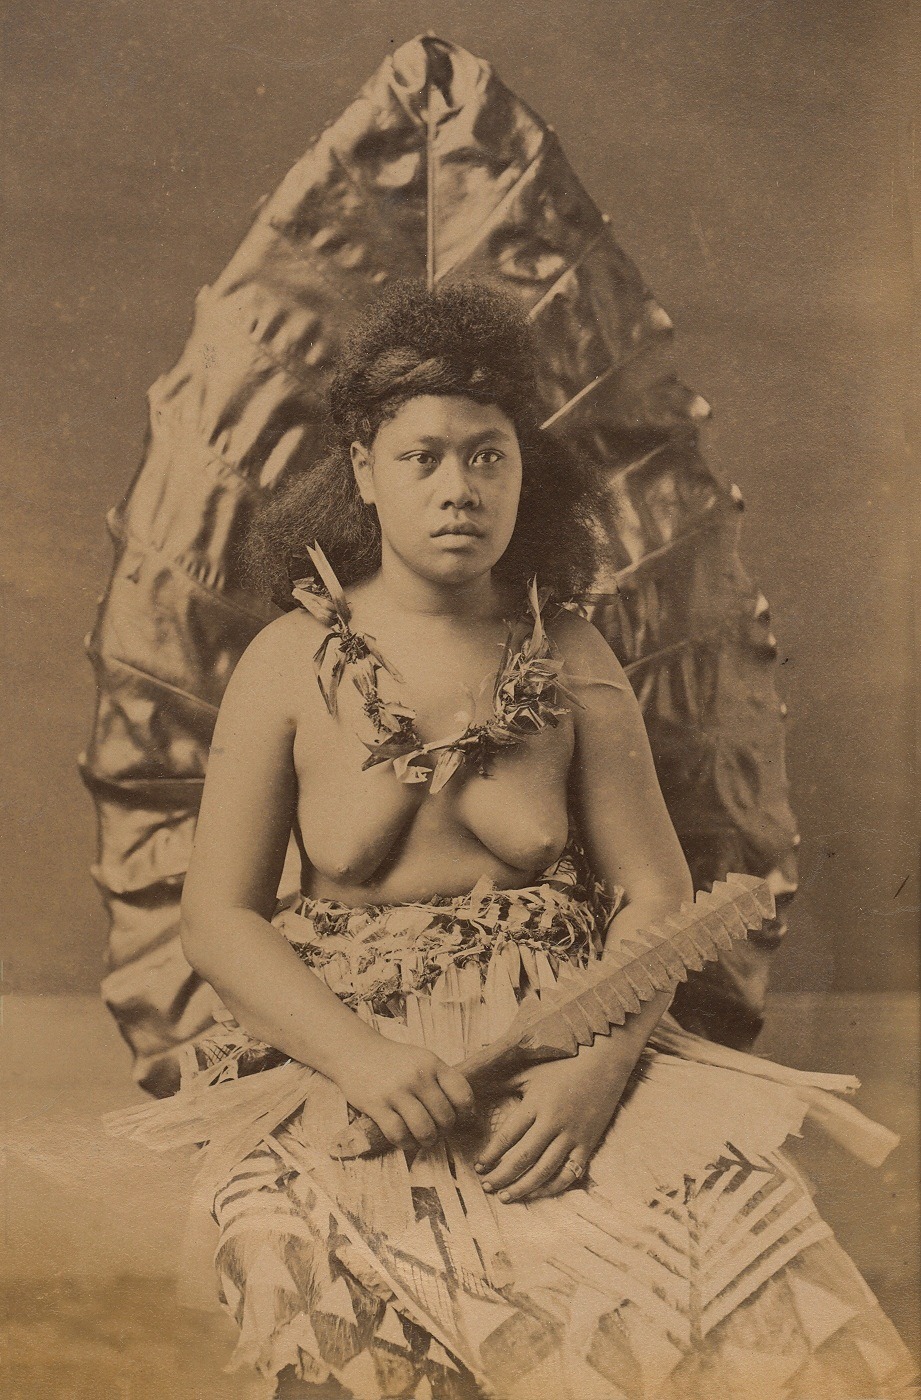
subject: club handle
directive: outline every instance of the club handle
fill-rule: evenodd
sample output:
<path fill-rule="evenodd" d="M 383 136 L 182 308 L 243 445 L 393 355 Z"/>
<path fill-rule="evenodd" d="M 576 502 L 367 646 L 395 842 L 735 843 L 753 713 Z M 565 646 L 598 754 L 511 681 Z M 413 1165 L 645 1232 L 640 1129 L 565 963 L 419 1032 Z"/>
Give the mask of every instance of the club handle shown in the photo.
<path fill-rule="evenodd" d="M 468 1082 L 474 1094 L 478 1097 L 498 1092 L 507 1076 L 520 1068 L 529 1060 L 519 1046 L 506 1035 L 480 1049 L 454 1067 Z M 366 1114 L 361 1114 L 353 1120 L 348 1129 L 330 1146 L 330 1155 L 340 1160 L 380 1156 L 394 1148 L 373 1118 Z"/>

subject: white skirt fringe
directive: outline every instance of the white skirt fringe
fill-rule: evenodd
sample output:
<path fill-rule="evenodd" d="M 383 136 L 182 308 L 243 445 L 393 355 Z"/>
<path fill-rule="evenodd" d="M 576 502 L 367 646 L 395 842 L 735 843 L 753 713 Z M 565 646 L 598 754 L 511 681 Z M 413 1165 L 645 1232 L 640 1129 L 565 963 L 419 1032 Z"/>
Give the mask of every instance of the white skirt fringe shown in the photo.
<path fill-rule="evenodd" d="M 411 1396 L 424 1400 L 782 1400 L 906 1400 L 913 1395 L 911 1358 L 862 1279 L 817 1213 L 807 1188 L 780 1148 L 810 1115 L 861 1158 L 878 1166 L 898 1139 L 836 1096 L 858 1087 L 852 1077 L 801 1073 L 703 1040 L 665 1018 L 643 1056 L 626 1095 L 579 1185 L 552 1200 L 507 1204 L 484 1192 L 472 1165 L 480 1138 L 457 1139 L 409 1158 L 398 1151 L 376 1160 L 337 1161 L 326 1148 L 348 1126 L 348 1108 L 339 1090 L 321 1075 L 293 1063 L 221 1083 L 221 1066 L 193 1074 L 174 1099 L 120 1114 L 110 1127 L 159 1148 L 203 1142 L 197 1204 L 211 1207 L 220 1229 L 216 1258 L 221 1300 L 241 1328 L 232 1366 L 251 1365 L 266 1377 L 270 1395 L 281 1372 L 319 1385 L 334 1376 L 356 1400 Z M 405 1019 L 359 1011 L 383 1036 L 428 1047 L 451 1063 L 500 1034 L 516 1012 L 523 952 L 508 943 L 494 954 L 484 978 L 476 967 L 448 967 L 429 993 L 407 993 Z M 528 979 L 546 989 L 556 978 L 548 957 L 525 949 Z M 249 1038 L 229 1018 L 224 1029 L 231 1039 Z"/>

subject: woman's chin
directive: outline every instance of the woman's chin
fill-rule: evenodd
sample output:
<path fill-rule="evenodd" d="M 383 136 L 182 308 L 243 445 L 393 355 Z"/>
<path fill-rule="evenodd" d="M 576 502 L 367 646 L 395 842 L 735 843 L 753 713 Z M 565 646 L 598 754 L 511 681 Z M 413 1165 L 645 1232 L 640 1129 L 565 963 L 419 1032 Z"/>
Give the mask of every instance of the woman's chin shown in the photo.
<path fill-rule="evenodd" d="M 384 540 L 384 559 L 390 551 L 402 567 L 430 585 L 455 588 L 473 584 L 489 575 L 502 556 L 505 550 L 498 550 L 496 540 L 468 536 L 435 537 L 408 548 L 401 548 L 393 541 Z"/>
<path fill-rule="evenodd" d="M 438 538 L 435 551 L 426 551 L 426 559 L 419 561 L 419 572 L 432 582 L 456 585 L 472 582 L 489 573 L 496 561 L 492 556 L 493 551 L 483 549 L 481 540 L 468 537 L 449 537 L 452 543 L 444 543 Z"/>
<path fill-rule="evenodd" d="M 471 584 L 489 574 L 491 566 L 487 563 L 473 567 L 466 561 L 448 559 L 440 562 L 435 566 L 426 569 L 424 575 L 430 583 L 454 587 Z"/>

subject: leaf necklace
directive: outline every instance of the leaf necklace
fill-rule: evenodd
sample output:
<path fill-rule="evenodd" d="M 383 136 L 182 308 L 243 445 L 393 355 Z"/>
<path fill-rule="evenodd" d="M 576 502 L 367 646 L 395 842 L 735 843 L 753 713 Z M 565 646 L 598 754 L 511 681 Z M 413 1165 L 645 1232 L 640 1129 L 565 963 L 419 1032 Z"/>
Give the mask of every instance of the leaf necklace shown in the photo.
<path fill-rule="evenodd" d="M 560 701 L 578 704 L 559 679 L 562 664 L 554 653 L 540 614 L 549 594 L 530 581 L 527 613 L 509 629 L 493 690 L 492 717 L 478 724 L 470 717 L 460 732 L 423 744 L 416 728 L 415 711 L 399 702 L 383 698 L 378 687 L 378 675 L 383 670 L 399 685 L 403 679 L 374 646 L 373 639 L 352 629 L 350 605 L 330 564 L 318 543 L 307 551 L 318 577 L 295 580 L 292 593 L 296 601 L 328 628 L 314 656 L 319 687 L 329 714 L 336 717 L 339 685 L 348 674 L 361 699 L 363 710 L 375 730 L 374 739 L 362 739 L 369 751 L 363 770 L 390 762 L 399 781 L 408 784 L 431 782 L 430 791 L 437 794 L 466 761 L 482 776 L 489 776 L 491 761 L 502 751 L 515 747 L 528 735 L 556 725 L 570 709 Z M 435 756 L 434 767 L 421 762 L 429 755 Z"/>

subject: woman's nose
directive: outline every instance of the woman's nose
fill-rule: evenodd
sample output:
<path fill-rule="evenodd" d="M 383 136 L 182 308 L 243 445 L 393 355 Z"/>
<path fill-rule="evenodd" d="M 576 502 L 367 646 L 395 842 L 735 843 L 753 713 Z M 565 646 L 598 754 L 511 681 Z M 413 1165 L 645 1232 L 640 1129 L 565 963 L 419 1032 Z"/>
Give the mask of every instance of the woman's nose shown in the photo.
<path fill-rule="evenodd" d="M 461 459 L 448 455 L 442 462 L 439 474 L 439 486 L 442 503 L 458 509 L 474 507 L 479 504 L 479 497 L 467 466 Z"/>

